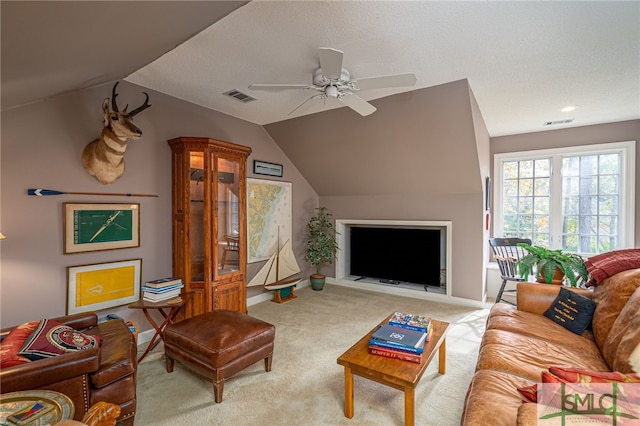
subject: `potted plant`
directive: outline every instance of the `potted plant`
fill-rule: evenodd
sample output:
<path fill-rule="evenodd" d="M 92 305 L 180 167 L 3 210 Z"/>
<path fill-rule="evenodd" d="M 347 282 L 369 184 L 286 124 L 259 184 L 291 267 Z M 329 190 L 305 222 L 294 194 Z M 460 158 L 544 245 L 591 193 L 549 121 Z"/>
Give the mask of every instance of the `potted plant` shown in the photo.
<path fill-rule="evenodd" d="M 588 273 L 582 257 L 576 254 L 571 253 L 567 253 L 559 249 L 554 250 L 539 246 L 531 245 L 524 243 L 517 244 L 524 248 L 528 253 L 519 260 L 516 265 L 520 276 L 526 279 L 532 274 L 534 264 L 536 267 L 536 277 L 538 282 L 552 284 L 562 284 L 565 276 L 571 286 L 576 287 L 579 279 L 586 283 L 588 277 Z"/>
<path fill-rule="evenodd" d="M 336 259 L 336 255 L 338 248 L 336 237 L 337 233 L 332 220 L 332 215 L 326 207 L 319 207 L 315 216 L 310 218 L 308 224 L 308 237 L 306 245 L 306 253 L 305 258 L 315 269 L 315 273 L 310 276 L 311 287 L 315 290 L 323 290 L 326 277 L 319 272 L 323 264 L 331 264 Z"/>

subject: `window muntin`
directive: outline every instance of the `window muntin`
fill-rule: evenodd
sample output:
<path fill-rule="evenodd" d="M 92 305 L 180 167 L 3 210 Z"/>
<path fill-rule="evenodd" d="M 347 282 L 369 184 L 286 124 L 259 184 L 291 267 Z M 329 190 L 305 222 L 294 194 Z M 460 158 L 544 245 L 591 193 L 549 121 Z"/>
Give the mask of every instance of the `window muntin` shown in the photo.
<path fill-rule="evenodd" d="M 545 158 L 539 159 L 505 161 L 502 166 L 503 174 L 503 202 L 502 206 L 504 221 L 504 237 L 510 237 L 531 238 L 535 244 L 548 246 L 550 240 L 549 227 L 549 209 L 551 166 L 550 159 Z"/>
<path fill-rule="evenodd" d="M 632 247 L 634 238 L 634 224 L 635 142 L 618 143 L 501 154 L 495 156 L 494 169 L 496 173 L 494 235 L 509 237 L 531 238 L 534 244 L 585 254 L 595 254 L 619 248 Z"/>

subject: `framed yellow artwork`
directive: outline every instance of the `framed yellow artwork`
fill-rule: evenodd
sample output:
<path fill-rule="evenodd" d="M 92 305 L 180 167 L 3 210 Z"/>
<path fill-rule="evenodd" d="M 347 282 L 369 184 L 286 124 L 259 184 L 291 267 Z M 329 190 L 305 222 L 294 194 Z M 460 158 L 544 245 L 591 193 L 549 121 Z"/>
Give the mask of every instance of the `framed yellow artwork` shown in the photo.
<path fill-rule="evenodd" d="M 142 258 L 122 261 L 67 267 L 67 273 L 68 283 L 67 314 L 72 314 L 90 311 L 97 311 L 131 303 L 139 299 L 140 291 Z"/>

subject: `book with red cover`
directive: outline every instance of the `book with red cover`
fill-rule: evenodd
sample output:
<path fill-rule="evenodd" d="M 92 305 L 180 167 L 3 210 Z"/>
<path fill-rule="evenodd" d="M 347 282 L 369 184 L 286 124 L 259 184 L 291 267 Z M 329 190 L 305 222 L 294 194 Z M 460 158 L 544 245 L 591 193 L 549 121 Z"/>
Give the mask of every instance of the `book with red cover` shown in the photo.
<path fill-rule="evenodd" d="M 370 345 L 367 351 L 371 354 L 410 362 L 419 363 L 422 361 L 422 355 L 398 350 L 391 349 L 376 345 Z"/>

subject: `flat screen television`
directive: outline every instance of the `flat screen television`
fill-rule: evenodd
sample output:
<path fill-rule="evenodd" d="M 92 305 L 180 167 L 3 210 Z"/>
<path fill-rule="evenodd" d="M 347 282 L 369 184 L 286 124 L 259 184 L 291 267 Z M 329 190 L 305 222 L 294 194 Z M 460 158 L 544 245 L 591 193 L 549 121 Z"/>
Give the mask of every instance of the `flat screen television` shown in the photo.
<path fill-rule="evenodd" d="M 352 226 L 350 230 L 350 275 L 361 277 L 390 280 L 434 286 L 440 286 L 441 245 L 440 240 L 442 231 L 435 229 L 392 228 Z"/>

